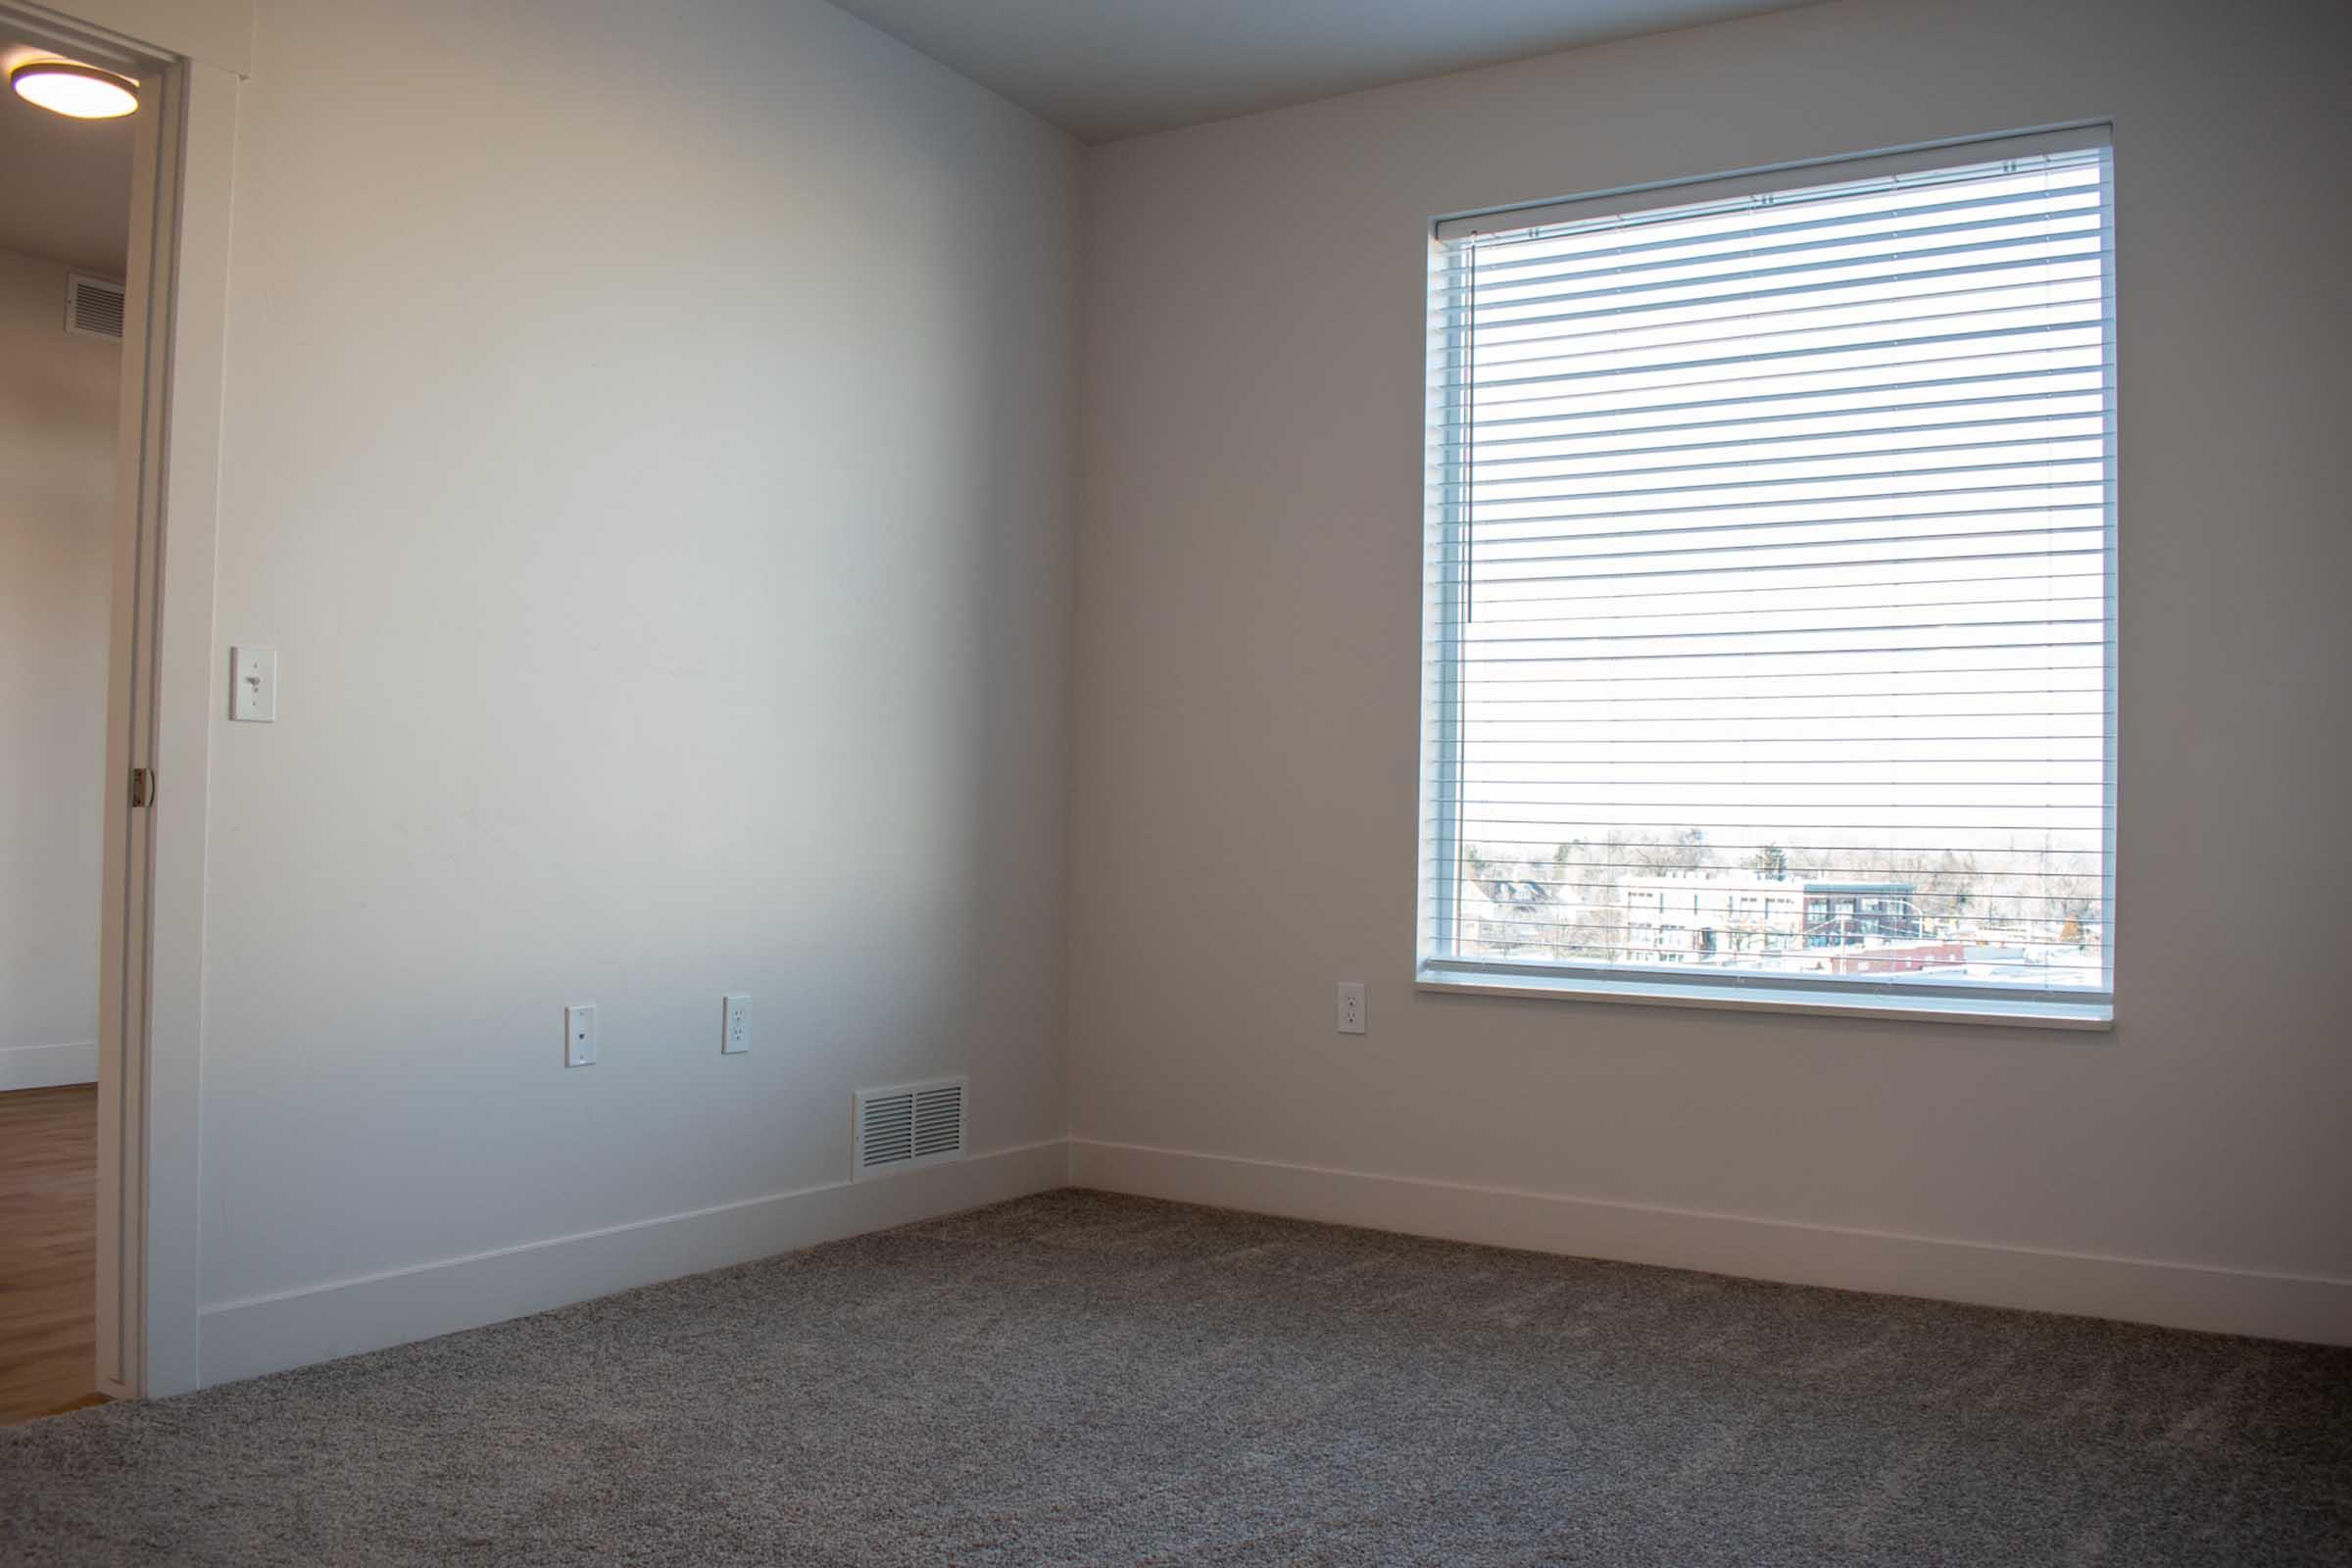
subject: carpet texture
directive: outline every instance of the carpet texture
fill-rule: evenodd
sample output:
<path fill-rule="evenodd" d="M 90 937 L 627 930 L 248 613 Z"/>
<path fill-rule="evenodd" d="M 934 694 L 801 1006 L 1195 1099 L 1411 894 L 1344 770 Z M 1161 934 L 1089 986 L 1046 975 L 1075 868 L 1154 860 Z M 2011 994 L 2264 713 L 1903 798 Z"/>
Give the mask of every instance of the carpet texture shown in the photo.
<path fill-rule="evenodd" d="M 102 1407 L 0 1432 L 0 1560 L 10 1564 L 2344 1564 L 2352 1561 L 2352 1352 L 1856 1295 L 1466 1247 L 1073 1191 L 1053 1194 L 680 1281 L 468 1333 L 163 1401 Z"/>

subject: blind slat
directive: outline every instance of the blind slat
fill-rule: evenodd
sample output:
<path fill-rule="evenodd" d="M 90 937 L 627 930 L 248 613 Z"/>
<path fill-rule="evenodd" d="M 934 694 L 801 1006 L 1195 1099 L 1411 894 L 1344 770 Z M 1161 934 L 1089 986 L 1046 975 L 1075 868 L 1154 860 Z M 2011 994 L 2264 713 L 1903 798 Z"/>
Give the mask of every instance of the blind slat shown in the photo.
<path fill-rule="evenodd" d="M 2012 310 L 2015 304 L 1982 304 L 1990 299 L 2081 304 L 2098 297 L 2104 282 L 2097 257 L 2071 264 L 2052 264 L 2032 270 L 2034 276 L 2005 277 L 1961 288 L 1889 292 L 1859 290 L 1853 299 L 1807 301 L 1767 310 L 1740 309 L 1711 314 L 1685 314 L 1651 327 L 1659 344 L 1761 339 L 1808 329 L 1795 323 L 1801 318 L 1816 318 L 1819 324 L 1854 328 L 1899 324 L 1906 321 L 1958 318 Z M 1572 345 L 1603 345 L 1622 338 L 1627 323 L 1613 318 L 1604 325 L 1579 332 L 1508 337 L 1494 332 L 1481 354 L 1481 363 L 1500 367 L 1595 352 Z M 1432 356 L 1441 372 L 1453 350 Z M 1963 309 L 1937 308 L 1961 301 L 1980 302 Z M 1444 384 L 1442 372 L 1429 378 L 1432 384 Z"/>
<path fill-rule="evenodd" d="M 2110 258 L 2103 248 L 2081 248 L 2071 252 L 1938 268 L 1916 268 L 1881 278 L 1869 276 L 1826 279 L 1720 294 L 1616 304 L 1584 311 L 1550 313 L 1541 317 L 1508 318 L 1501 324 L 1507 331 L 1570 321 L 1592 321 L 1677 310 L 1687 310 L 1848 291 L 1860 298 L 1874 297 L 1886 286 L 1948 279 L 1979 280 L 1991 273 L 2076 267 L 2104 269 Z M 1440 299 L 1441 311 L 1464 310 L 1465 301 Z M 1520 347 L 1530 340 L 1517 339 Z"/>

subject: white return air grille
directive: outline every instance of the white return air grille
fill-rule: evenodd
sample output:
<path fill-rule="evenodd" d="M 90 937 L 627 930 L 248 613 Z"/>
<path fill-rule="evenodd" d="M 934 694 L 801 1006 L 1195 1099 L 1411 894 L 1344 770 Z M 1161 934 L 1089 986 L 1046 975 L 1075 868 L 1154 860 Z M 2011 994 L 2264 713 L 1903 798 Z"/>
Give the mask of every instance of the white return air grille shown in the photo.
<path fill-rule="evenodd" d="M 122 283 L 78 273 L 70 273 L 68 279 L 66 328 L 69 333 L 121 341 L 123 337 L 125 288 Z"/>
<path fill-rule="evenodd" d="M 854 1178 L 861 1180 L 907 1168 L 964 1158 L 966 1151 L 965 1121 L 966 1079 L 958 1078 L 855 1092 L 855 1148 Z"/>

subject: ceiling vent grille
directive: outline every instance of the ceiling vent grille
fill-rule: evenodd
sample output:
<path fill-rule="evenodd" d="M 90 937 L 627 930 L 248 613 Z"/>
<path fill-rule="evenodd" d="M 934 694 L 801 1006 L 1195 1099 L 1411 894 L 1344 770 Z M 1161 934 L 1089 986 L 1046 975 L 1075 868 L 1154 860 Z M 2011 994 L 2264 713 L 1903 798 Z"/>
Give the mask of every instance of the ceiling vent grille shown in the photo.
<path fill-rule="evenodd" d="M 78 273 L 70 273 L 68 278 L 66 330 L 73 334 L 103 338 L 119 342 L 123 338 L 125 289 L 122 283 Z"/>
<path fill-rule="evenodd" d="M 964 1158 L 966 1151 L 965 1117 L 966 1078 L 956 1078 L 886 1088 L 856 1091 L 854 1178 L 860 1180 L 907 1168 Z"/>

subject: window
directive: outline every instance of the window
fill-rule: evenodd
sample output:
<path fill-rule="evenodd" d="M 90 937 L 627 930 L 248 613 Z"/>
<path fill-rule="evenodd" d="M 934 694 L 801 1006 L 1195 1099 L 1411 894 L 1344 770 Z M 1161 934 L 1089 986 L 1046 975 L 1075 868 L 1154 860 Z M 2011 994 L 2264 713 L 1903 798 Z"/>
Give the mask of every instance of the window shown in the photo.
<path fill-rule="evenodd" d="M 1432 241 L 1420 943 L 1422 984 L 1739 1005 L 1791 1005 L 2096 1026 L 2111 1016 L 2115 721 L 2115 299 L 2110 150 L 2101 129 L 1978 143 L 1440 222 Z"/>

